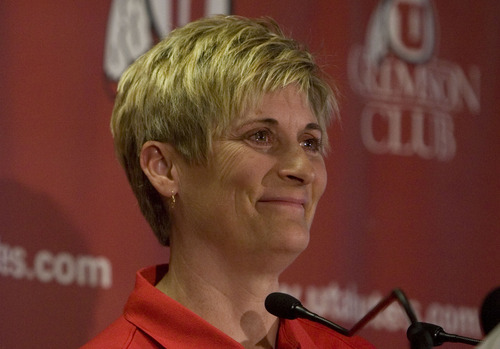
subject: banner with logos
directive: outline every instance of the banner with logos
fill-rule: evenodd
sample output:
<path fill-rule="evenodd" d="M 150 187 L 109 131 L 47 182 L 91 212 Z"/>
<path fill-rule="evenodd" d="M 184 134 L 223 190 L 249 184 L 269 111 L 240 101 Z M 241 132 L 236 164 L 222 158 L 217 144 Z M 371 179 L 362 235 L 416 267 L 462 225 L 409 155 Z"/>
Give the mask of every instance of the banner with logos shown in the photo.
<path fill-rule="evenodd" d="M 81 346 L 119 316 L 134 283 L 135 272 L 142 267 L 167 262 L 169 251 L 159 245 L 140 213 L 123 172 L 115 158 L 109 124 L 117 80 L 126 66 L 174 28 L 200 17 L 215 13 L 273 17 L 289 35 L 306 44 L 340 87 L 342 122 L 330 128 L 332 151 L 326 158 L 329 180 L 312 228 L 310 246 L 282 276 L 282 289 L 300 298 L 307 308 L 348 328 L 397 286 L 407 294 L 420 320 L 441 325 L 447 332 L 481 338 L 478 309 L 489 290 L 500 285 L 500 137 L 500 3 L 494 0 L 334 0 L 303 1 L 299 0 L 198 0 L 120 0 L 73 2 L 3 0 L 0 6 L 1 45 L 0 120 L 0 348 L 60 348 Z M 381 348 L 396 349 L 408 347 L 405 332 L 410 323 L 396 301 L 359 333 Z"/>

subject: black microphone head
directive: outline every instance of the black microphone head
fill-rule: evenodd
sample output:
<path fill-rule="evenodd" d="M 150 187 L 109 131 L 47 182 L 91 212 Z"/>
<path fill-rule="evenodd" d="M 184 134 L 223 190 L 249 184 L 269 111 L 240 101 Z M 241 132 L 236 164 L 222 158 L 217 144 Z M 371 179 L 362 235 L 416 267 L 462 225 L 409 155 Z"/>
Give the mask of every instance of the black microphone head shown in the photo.
<path fill-rule="evenodd" d="M 283 293 L 277 292 L 269 294 L 266 298 L 265 303 L 265 307 L 268 312 L 280 318 L 291 319 L 297 319 L 298 315 L 295 310 L 296 306 L 301 306 L 301 302 L 293 296 Z"/>
<path fill-rule="evenodd" d="M 410 343 L 411 349 L 432 348 L 435 346 L 432 336 L 427 327 L 421 322 L 416 322 L 411 324 L 407 330 L 407 337 Z"/>
<path fill-rule="evenodd" d="M 486 335 L 497 326 L 500 322 L 500 287 L 498 287 L 489 292 L 484 300 L 480 310 L 480 321 L 483 332 Z"/>

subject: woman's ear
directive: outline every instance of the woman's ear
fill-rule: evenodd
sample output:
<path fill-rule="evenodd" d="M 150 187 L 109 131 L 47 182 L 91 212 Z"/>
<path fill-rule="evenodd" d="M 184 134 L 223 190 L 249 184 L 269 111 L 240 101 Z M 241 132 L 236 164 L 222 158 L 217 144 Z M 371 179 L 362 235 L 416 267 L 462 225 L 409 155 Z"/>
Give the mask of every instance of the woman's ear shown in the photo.
<path fill-rule="evenodd" d="M 142 147 L 140 155 L 140 164 L 143 171 L 148 178 L 150 182 L 161 195 L 168 198 L 177 192 L 177 171 L 175 166 L 176 152 L 174 148 L 169 144 L 156 141 L 148 141 Z"/>

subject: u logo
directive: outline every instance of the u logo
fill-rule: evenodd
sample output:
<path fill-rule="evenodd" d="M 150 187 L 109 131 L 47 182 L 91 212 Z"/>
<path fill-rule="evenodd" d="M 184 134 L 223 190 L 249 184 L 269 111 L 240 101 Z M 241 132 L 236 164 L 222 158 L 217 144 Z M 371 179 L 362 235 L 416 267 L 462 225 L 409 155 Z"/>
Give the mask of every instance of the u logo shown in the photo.
<path fill-rule="evenodd" d="M 373 62 L 378 62 L 390 51 L 404 61 L 411 63 L 420 64 L 425 62 L 430 59 L 434 51 L 435 41 L 435 21 L 433 7 L 429 0 L 382 0 L 371 17 L 367 33 L 366 44 L 368 50 L 368 54 Z"/>

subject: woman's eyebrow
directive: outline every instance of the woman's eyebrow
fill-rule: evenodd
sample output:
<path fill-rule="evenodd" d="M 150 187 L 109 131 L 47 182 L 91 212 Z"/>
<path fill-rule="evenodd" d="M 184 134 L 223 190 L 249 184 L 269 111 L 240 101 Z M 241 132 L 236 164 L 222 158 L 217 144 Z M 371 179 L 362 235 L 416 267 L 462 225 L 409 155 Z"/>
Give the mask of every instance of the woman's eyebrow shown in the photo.
<path fill-rule="evenodd" d="M 323 130 L 319 124 L 315 123 L 310 123 L 306 125 L 305 129 L 308 130 L 316 130 L 323 131 Z"/>
<path fill-rule="evenodd" d="M 278 125 L 279 123 L 276 119 L 272 118 L 264 118 L 260 119 L 254 119 L 243 123 L 242 125 L 246 125 L 256 123 L 264 123 L 274 125 Z M 312 122 L 314 123 L 308 123 L 305 128 L 305 129 L 309 129 L 322 130 L 321 126 L 319 124 Z"/>
<path fill-rule="evenodd" d="M 278 125 L 279 123 L 276 119 L 270 118 L 263 118 L 261 119 L 252 119 L 242 123 L 239 126 L 238 124 L 238 128 L 244 127 L 248 125 L 257 124 L 263 124 L 274 125 Z"/>
<path fill-rule="evenodd" d="M 273 125 L 278 125 L 279 123 L 276 119 L 272 118 L 261 118 L 263 119 L 259 119 L 253 120 L 253 122 L 258 123 L 263 123 Z"/>
<path fill-rule="evenodd" d="M 238 126 L 238 128 L 244 127 L 248 125 L 257 124 L 266 124 L 274 126 L 279 125 L 279 121 L 273 118 L 263 118 L 261 119 L 257 119 L 249 120 L 245 122 Z M 325 131 L 322 128 L 319 124 L 312 122 L 313 123 L 309 123 L 305 126 L 304 130 L 317 130 L 321 132 Z"/>

